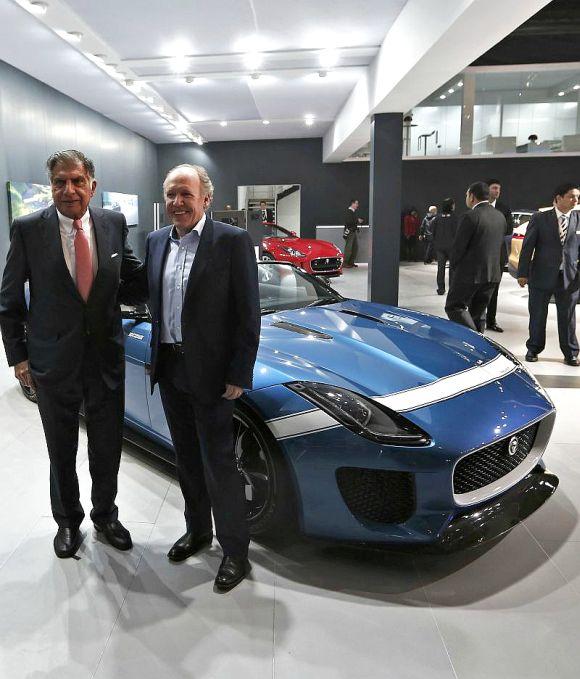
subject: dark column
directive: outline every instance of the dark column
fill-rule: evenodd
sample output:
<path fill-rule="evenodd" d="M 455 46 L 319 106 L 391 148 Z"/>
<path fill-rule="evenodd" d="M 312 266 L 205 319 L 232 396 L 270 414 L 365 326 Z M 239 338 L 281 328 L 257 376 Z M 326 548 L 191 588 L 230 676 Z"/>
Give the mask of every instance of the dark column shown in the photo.
<path fill-rule="evenodd" d="M 402 113 L 382 113 L 373 115 L 371 122 L 370 193 L 369 201 L 370 247 L 368 282 L 368 296 L 371 301 L 387 304 L 398 305 L 400 246 L 401 195 L 402 187 Z"/>

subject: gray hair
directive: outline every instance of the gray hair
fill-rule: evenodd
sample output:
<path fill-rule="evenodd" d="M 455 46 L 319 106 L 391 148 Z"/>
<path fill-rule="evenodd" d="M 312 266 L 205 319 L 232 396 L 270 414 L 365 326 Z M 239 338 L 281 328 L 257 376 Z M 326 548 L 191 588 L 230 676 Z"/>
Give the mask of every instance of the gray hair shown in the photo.
<path fill-rule="evenodd" d="M 203 194 L 209 196 L 210 200 L 213 200 L 214 188 L 213 184 L 206 170 L 203 166 L 185 163 L 174 167 L 168 172 L 163 183 L 163 188 L 165 192 L 167 182 L 170 176 L 181 171 L 190 173 L 195 171 L 200 181 L 203 193 Z"/>
<path fill-rule="evenodd" d="M 90 178 L 93 179 L 95 175 L 95 167 L 93 161 L 80 151 L 72 149 L 59 151 L 54 153 L 47 159 L 46 166 L 49 178 L 52 181 L 55 169 L 57 165 L 63 165 L 67 166 L 81 164 Z"/>

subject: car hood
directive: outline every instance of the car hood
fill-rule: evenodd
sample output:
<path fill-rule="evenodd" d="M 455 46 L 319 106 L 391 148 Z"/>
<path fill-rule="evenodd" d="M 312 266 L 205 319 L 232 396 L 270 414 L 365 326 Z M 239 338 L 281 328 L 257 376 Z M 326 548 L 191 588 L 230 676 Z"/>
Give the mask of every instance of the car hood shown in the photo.
<path fill-rule="evenodd" d="M 320 254 L 324 253 L 325 256 L 337 256 L 339 252 L 337 248 L 333 243 L 316 239 L 311 239 L 295 237 L 281 238 L 269 238 L 263 239 L 270 245 L 274 247 L 280 247 L 284 246 L 299 250 L 305 254 L 313 252 Z"/>
<path fill-rule="evenodd" d="M 498 355 L 498 350 L 480 335 L 452 322 L 418 312 L 366 302 L 349 300 L 338 303 L 270 314 L 263 316 L 259 353 L 254 373 L 254 389 L 299 380 L 314 381 L 346 387 L 367 395 L 385 395 L 427 384 L 441 378 L 490 361 Z"/>

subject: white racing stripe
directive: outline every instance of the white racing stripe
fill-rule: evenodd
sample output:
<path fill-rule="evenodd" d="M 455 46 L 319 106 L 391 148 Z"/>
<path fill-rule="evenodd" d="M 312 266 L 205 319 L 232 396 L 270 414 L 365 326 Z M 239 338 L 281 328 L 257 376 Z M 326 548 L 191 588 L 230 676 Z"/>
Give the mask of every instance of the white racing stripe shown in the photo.
<path fill-rule="evenodd" d="M 500 355 L 491 361 L 482 365 L 473 367 L 459 373 L 441 378 L 428 384 L 385 396 L 371 397 L 375 401 L 396 412 L 406 412 L 447 400 L 500 379 L 515 371 L 517 366 L 506 357 Z M 279 440 L 317 432 L 341 426 L 332 416 L 320 409 L 312 409 L 300 413 L 270 420 L 266 422 L 275 437 Z"/>
<path fill-rule="evenodd" d="M 494 359 L 480 366 L 476 366 L 456 374 L 441 378 L 428 384 L 386 396 L 374 398 L 377 402 L 397 412 L 404 412 L 413 410 L 455 397 L 471 390 L 475 389 L 502 378 L 515 371 L 517 367 L 513 362 L 503 355 L 499 355 Z"/>

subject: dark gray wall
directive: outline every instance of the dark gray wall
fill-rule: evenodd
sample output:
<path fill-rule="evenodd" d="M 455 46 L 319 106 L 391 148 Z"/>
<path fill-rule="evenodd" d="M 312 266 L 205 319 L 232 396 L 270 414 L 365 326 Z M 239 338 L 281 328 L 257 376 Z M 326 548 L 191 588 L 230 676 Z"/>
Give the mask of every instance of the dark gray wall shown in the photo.
<path fill-rule="evenodd" d="M 456 200 L 458 211 L 465 211 L 464 199 L 466 188 L 471 182 L 493 178 L 498 179 L 502 184 L 502 199 L 506 201 L 512 209 L 525 208 L 535 209 L 552 204 L 552 190 L 559 184 L 565 182 L 580 182 L 580 157 L 541 157 L 526 156 L 519 158 L 503 158 L 499 157 L 464 159 L 408 160 L 403 162 L 403 207 L 415 206 L 421 215 L 431 203 L 439 205 L 445 197 L 452 197 Z"/>
<path fill-rule="evenodd" d="M 216 142 L 206 144 L 202 147 L 192 144 L 159 145 L 159 157 L 160 185 L 168 170 L 180 163 L 200 164 L 207 168 L 215 187 L 214 208 L 221 211 L 227 203 L 237 208 L 237 186 L 242 185 L 283 184 L 301 184 L 301 236 L 314 238 L 316 224 L 342 224 L 345 211 L 351 198 L 359 198 L 361 204 L 360 213 L 366 218 L 368 214 L 369 180 L 369 164 L 357 162 L 325 165 L 322 161 L 322 139 L 300 139 L 291 140 Z"/>
<path fill-rule="evenodd" d="M 114 191 L 139 195 L 139 229 L 130 229 L 130 239 L 137 253 L 143 255 L 145 233 L 152 228 L 153 209 L 152 204 L 158 194 L 157 149 L 156 145 L 5 63 L 0 61 L 0 221 L 0 261 L 4 262 L 9 240 L 8 208 L 6 181 L 25 181 L 43 184 L 49 183 L 43 166 L 48 156 L 57 149 L 79 148 L 95 161 L 98 185 L 93 205 L 101 207 L 101 190 Z"/>

